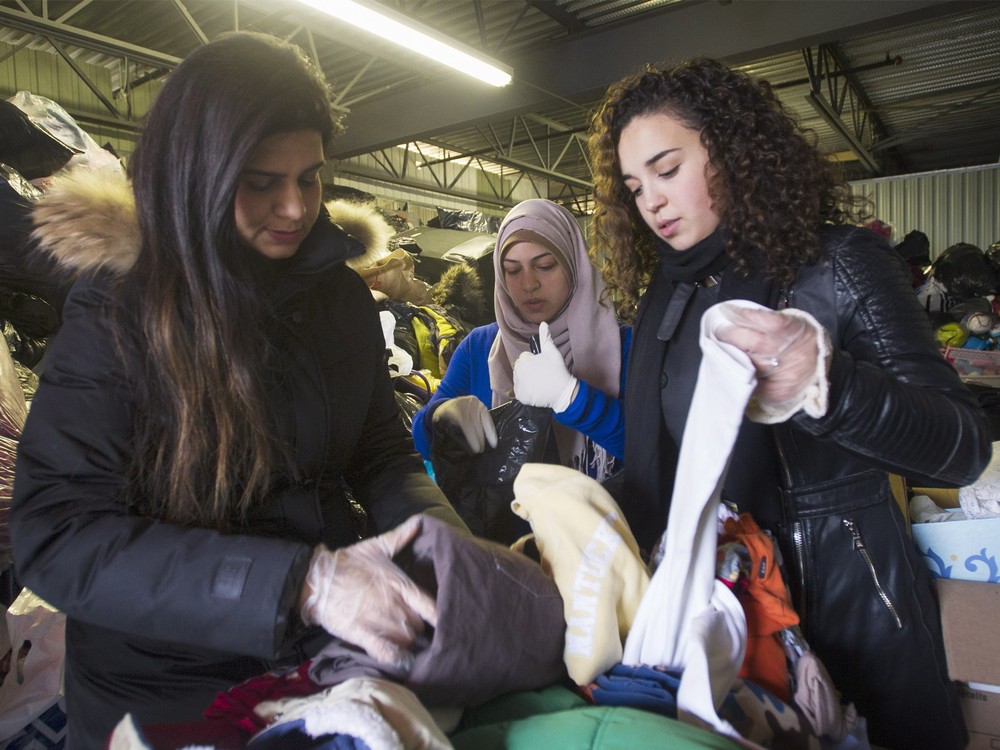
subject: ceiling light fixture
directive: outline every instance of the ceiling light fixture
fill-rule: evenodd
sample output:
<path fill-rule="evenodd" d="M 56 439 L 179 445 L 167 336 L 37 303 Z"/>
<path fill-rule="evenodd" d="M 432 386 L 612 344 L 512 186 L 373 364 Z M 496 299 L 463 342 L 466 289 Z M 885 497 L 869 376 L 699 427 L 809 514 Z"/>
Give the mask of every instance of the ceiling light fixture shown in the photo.
<path fill-rule="evenodd" d="M 412 50 L 496 87 L 507 86 L 512 81 L 512 69 L 436 32 L 386 8 L 376 9 L 353 0 L 299 0 L 304 4 L 345 22 Z"/>

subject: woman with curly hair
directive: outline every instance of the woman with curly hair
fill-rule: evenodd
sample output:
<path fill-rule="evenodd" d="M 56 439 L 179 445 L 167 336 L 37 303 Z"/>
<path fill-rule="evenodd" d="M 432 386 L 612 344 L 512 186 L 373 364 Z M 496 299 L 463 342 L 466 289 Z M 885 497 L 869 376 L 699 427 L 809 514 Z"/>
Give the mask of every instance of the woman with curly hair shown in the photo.
<path fill-rule="evenodd" d="M 867 720 L 871 742 L 889 748 L 962 748 L 967 738 L 953 683 L 948 681 L 937 607 L 928 572 L 907 534 L 906 521 L 892 495 L 887 471 L 950 486 L 972 483 L 988 463 L 990 444 L 983 411 L 938 351 L 927 318 L 913 294 L 906 269 L 882 237 L 851 224 L 863 221 L 863 203 L 853 198 L 766 83 L 705 58 L 664 70 L 650 69 L 611 85 L 593 118 L 589 143 L 595 176 L 594 245 L 621 316 L 635 325 L 627 386 L 623 509 L 641 545 L 649 549 L 661 534 L 667 519 L 678 453 L 701 360 L 699 327 L 703 312 L 725 299 L 755 302 L 719 338 L 747 352 L 758 381 L 733 450 L 722 496 L 775 536 L 804 633 L 839 688 Z"/>

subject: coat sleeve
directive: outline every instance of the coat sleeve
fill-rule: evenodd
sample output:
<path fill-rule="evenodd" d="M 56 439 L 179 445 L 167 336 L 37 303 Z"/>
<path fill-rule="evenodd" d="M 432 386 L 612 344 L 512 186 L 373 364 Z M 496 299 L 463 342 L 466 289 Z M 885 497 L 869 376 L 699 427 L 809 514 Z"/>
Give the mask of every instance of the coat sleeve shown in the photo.
<path fill-rule="evenodd" d="M 280 539 L 232 535 L 145 518 L 129 512 L 125 498 L 126 468 L 133 459 L 134 401 L 104 314 L 109 301 L 102 284 L 80 281 L 65 304 L 63 326 L 49 347 L 45 368 L 19 444 L 11 518 L 15 563 L 19 581 L 74 619 L 155 639 L 269 658 L 274 655 L 283 637 L 312 550 L 307 545 Z"/>
<path fill-rule="evenodd" d="M 792 420 L 795 427 L 838 446 L 885 470 L 932 484 L 966 485 L 976 480 L 992 455 L 988 424 L 981 406 L 940 353 L 928 319 L 913 292 L 910 278 L 898 256 L 872 234 L 856 230 L 841 239 L 832 256 L 836 320 L 820 320 L 833 335 L 833 354 L 829 373 L 830 389 L 827 415 L 816 420 L 800 413 Z M 809 298 L 798 300 L 795 305 L 811 311 Z"/>
<path fill-rule="evenodd" d="M 388 369 L 385 362 L 383 340 L 377 313 L 369 291 L 362 282 L 364 301 L 359 300 L 359 305 L 369 306 L 372 311 L 358 307 L 357 314 L 360 330 L 358 334 L 379 342 L 377 346 L 357 347 L 358 352 L 371 352 L 370 361 L 358 363 L 370 374 L 372 386 L 371 397 L 363 424 L 345 468 L 344 477 L 359 503 L 365 508 L 374 524 L 374 533 L 386 532 L 416 513 L 430 514 L 459 529 L 468 530 L 440 489 L 429 475 L 414 448 L 413 437 L 403 422 Z"/>
<path fill-rule="evenodd" d="M 426 405 L 420 409 L 414 417 L 412 427 L 414 443 L 421 455 L 429 461 L 432 439 L 431 418 L 435 409 L 445 400 L 466 395 L 476 395 L 488 408 L 492 408 L 488 371 L 486 363 L 487 357 L 498 330 L 495 324 L 475 328 L 459 343 L 442 379 Z"/>
<path fill-rule="evenodd" d="M 624 459 L 624 407 L 626 371 L 631 340 L 631 327 L 621 327 L 622 355 L 620 389 L 617 399 L 608 395 L 599 389 L 581 380 L 576 397 L 566 410 L 553 416 L 558 422 L 587 436 L 615 457 Z"/>

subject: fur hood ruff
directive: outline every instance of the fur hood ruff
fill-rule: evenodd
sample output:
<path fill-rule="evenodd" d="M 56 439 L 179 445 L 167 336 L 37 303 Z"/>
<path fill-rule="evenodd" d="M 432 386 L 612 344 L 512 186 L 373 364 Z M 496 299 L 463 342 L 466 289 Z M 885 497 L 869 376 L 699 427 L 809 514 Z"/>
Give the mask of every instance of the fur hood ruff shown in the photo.
<path fill-rule="evenodd" d="M 60 267 L 74 275 L 106 267 L 118 273 L 126 272 L 135 261 L 140 247 L 140 237 L 131 185 L 123 176 L 119 179 L 88 170 L 76 169 L 54 180 L 33 207 L 33 237 L 42 251 L 52 256 Z M 331 201 L 326 204 L 332 220 L 366 247 L 365 254 L 348 260 L 348 264 L 355 269 L 367 267 L 389 253 L 388 244 L 394 230 L 373 206 Z"/>

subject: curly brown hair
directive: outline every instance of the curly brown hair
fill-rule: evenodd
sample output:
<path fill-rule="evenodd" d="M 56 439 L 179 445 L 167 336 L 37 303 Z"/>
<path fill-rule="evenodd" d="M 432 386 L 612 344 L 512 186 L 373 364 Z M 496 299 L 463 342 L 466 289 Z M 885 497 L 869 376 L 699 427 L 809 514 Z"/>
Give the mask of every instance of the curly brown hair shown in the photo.
<path fill-rule="evenodd" d="M 838 180 L 830 163 L 821 155 L 791 111 L 782 104 L 769 83 L 730 68 L 715 59 L 693 59 L 669 70 L 649 67 L 610 86 L 592 118 L 588 146 L 593 169 L 596 206 L 592 223 L 592 255 L 600 266 L 621 318 L 632 321 L 640 296 L 658 263 L 655 237 L 638 212 L 633 195 L 623 181 L 617 149 L 622 130 L 637 117 L 666 113 L 698 133 L 714 170 L 707 186 L 716 212 L 729 231 L 727 250 L 741 273 L 757 270 L 782 283 L 790 283 L 798 268 L 818 260 L 823 250 L 817 233 L 822 225 L 860 221 L 867 215 L 865 199 L 852 196 L 848 185 Z"/>

